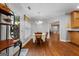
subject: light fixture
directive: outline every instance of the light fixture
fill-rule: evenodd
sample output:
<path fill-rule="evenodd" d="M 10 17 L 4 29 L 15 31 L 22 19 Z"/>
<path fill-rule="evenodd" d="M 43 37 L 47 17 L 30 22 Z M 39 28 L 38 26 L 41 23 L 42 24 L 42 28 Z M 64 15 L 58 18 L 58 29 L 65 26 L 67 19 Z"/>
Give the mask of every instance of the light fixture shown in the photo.
<path fill-rule="evenodd" d="M 31 7 L 30 6 L 26 7 L 30 10 L 31 10 Z"/>
<path fill-rule="evenodd" d="M 42 24 L 44 22 L 42 21 L 38 20 L 40 21 L 36 21 L 36 24 Z"/>
<path fill-rule="evenodd" d="M 79 9 L 79 5 L 75 8 Z"/>

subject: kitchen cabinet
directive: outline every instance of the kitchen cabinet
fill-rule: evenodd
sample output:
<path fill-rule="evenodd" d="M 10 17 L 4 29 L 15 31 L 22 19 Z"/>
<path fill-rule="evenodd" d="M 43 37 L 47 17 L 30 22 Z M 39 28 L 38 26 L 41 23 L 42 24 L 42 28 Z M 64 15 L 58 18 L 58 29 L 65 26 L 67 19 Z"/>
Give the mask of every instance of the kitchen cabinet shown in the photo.
<path fill-rule="evenodd" d="M 70 42 L 75 43 L 73 44 L 79 45 L 79 31 L 68 31 Z"/>
<path fill-rule="evenodd" d="M 71 28 L 79 28 L 79 10 L 71 12 Z"/>

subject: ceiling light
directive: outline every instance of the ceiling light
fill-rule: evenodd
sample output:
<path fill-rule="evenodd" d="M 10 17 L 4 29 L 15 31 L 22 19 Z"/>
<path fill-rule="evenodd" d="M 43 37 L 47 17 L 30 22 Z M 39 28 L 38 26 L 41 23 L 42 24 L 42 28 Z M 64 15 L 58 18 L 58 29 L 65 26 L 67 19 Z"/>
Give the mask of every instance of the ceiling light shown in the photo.
<path fill-rule="evenodd" d="M 42 21 L 36 21 L 36 24 L 42 24 L 44 22 Z"/>
<path fill-rule="evenodd" d="M 32 7 L 28 6 L 28 9 L 31 10 L 31 8 Z"/>
<path fill-rule="evenodd" d="M 79 9 L 79 5 L 78 4 L 77 9 Z"/>

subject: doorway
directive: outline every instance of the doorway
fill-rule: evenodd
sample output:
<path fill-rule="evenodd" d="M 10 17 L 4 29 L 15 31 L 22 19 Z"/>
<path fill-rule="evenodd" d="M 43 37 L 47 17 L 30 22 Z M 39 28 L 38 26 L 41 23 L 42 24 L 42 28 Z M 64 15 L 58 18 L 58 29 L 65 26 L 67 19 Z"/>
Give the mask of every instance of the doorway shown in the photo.
<path fill-rule="evenodd" d="M 50 35 L 52 38 L 56 38 L 52 40 L 59 41 L 59 27 L 60 29 L 59 25 L 59 21 L 58 23 L 54 22 L 56 23 L 51 24 Z"/>

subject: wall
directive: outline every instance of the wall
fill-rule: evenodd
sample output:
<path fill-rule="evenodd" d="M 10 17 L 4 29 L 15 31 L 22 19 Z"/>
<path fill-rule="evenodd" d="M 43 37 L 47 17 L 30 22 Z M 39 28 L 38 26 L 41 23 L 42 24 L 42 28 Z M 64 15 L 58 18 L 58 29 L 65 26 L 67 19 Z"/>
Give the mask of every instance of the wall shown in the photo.
<path fill-rule="evenodd" d="M 70 23 L 70 16 L 68 15 L 64 15 L 58 18 L 60 21 L 60 41 L 64 41 L 64 42 L 68 41 L 67 38 L 68 38 L 67 35 L 68 24 Z"/>
<path fill-rule="evenodd" d="M 33 34 L 35 32 L 47 32 L 48 30 L 48 24 L 44 23 L 40 24 L 32 23 L 32 30 Z"/>
<path fill-rule="evenodd" d="M 24 21 L 24 16 L 22 16 L 24 15 L 20 16 L 20 20 L 21 18 L 20 23 L 20 40 L 23 42 L 21 43 L 25 43 L 31 35 L 31 23 L 30 23 L 26 21 Z"/>

